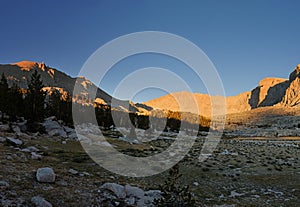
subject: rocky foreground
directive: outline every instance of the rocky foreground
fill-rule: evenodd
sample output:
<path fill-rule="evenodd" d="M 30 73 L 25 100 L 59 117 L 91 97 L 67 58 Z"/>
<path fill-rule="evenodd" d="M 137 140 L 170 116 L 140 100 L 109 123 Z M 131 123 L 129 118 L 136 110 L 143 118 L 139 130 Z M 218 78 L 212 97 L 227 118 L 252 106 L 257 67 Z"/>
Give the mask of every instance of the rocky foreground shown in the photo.
<path fill-rule="evenodd" d="M 142 178 L 132 178 L 120 176 L 112 173 L 99 166 L 84 152 L 73 129 L 63 126 L 53 118 L 45 119 L 44 124 L 47 134 L 35 134 L 22 131 L 23 123 L 17 123 L 10 125 L 0 124 L 0 206 L 151 206 L 154 199 L 163 196 L 158 187 L 166 180 L 167 172 L 154 176 Z M 182 175 L 182 185 L 190 185 L 190 191 L 194 194 L 197 206 L 298 206 L 300 193 L 300 142 L 298 137 L 262 137 L 222 139 L 217 148 L 204 162 L 199 162 L 198 157 L 206 137 L 198 137 L 192 149 L 179 164 Z M 117 136 L 115 130 L 106 130 L 107 141 L 120 151 L 126 154 L 136 156 L 148 156 L 159 153 L 172 144 L 173 140 L 176 133 L 167 133 L 158 138 L 146 143 L 133 142 Z"/>

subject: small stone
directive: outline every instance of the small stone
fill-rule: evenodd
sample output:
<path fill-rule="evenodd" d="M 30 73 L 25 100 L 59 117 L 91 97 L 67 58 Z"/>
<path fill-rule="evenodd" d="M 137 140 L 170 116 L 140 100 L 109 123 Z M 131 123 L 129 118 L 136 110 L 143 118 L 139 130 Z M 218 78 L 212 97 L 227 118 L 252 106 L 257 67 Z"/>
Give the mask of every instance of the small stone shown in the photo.
<path fill-rule="evenodd" d="M 36 175 L 37 181 L 44 183 L 51 183 L 55 182 L 55 176 L 56 176 L 52 168 L 48 167 L 44 167 L 46 168 L 39 168 L 37 171 Z"/>
<path fill-rule="evenodd" d="M 23 144 L 23 142 L 21 140 L 10 137 L 7 137 L 6 140 L 8 143 L 14 146 L 18 146 Z"/>
<path fill-rule="evenodd" d="M 66 141 L 62 141 L 62 144 L 66 145 L 64 144 L 68 143 Z"/>
<path fill-rule="evenodd" d="M 84 175 L 82 176 L 91 176 L 91 174 L 87 172 L 84 172 L 80 173 Z"/>
<path fill-rule="evenodd" d="M 32 146 L 30 146 L 21 150 L 23 152 L 35 152 L 39 151 L 36 147 Z"/>
<path fill-rule="evenodd" d="M 5 138 L 1 137 L 0 138 L 0 142 L 5 142 L 7 140 Z"/>
<path fill-rule="evenodd" d="M 52 204 L 47 201 L 42 197 L 38 196 L 35 196 L 31 198 L 31 202 L 36 206 L 34 207 L 52 207 Z"/>
<path fill-rule="evenodd" d="M 62 180 L 58 181 L 57 180 L 56 184 L 62 186 L 67 186 L 68 185 L 66 181 Z"/>
<path fill-rule="evenodd" d="M 31 159 L 37 160 L 41 160 L 42 159 L 42 155 L 37 154 L 36 152 L 31 152 Z"/>
<path fill-rule="evenodd" d="M 11 128 L 7 125 L 0 125 L 0 131 L 9 131 L 10 129 Z"/>
<path fill-rule="evenodd" d="M 12 160 L 14 158 L 12 156 L 8 155 L 5 157 L 7 160 Z"/>
<path fill-rule="evenodd" d="M 237 192 L 233 190 L 232 192 L 231 190 L 231 193 L 229 197 L 236 198 L 234 197 L 239 197 L 245 194 L 243 193 L 237 193 Z"/>
<path fill-rule="evenodd" d="M 78 171 L 75 170 L 71 168 L 68 172 L 74 175 L 78 174 Z"/>
<path fill-rule="evenodd" d="M 199 183 L 198 182 L 194 182 L 193 185 L 195 186 L 199 186 Z"/>
<path fill-rule="evenodd" d="M 5 181 L 0 181 L 0 188 L 3 187 L 9 187 L 9 183 Z"/>
<path fill-rule="evenodd" d="M 19 127 L 20 126 L 14 125 L 11 127 L 13 132 L 15 132 L 19 137 L 21 135 L 21 131 Z"/>

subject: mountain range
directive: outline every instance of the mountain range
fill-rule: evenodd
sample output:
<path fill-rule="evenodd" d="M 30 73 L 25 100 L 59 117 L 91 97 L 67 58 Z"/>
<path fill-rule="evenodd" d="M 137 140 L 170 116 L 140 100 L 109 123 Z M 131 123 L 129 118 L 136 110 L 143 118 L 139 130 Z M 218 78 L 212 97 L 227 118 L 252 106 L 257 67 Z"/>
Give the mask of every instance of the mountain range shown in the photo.
<path fill-rule="evenodd" d="M 289 76 L 289 79 L 279 78 L 267 78 L 260 80 L 260 81 L 257 87 L 250 91 L 244 92 L 235 96 L 226 97 L 226 114 L 231 114 L 244 112 L 253 110 L 253 109 L 265 107 L 300 108 L 300 63 L 292 72 Z M 195 99 L 198 105 L 198 109 L 201 114 L 205 116 L 209 117 L 211 113 L 211 99 L 214 98 L 216 99 L 221 97 L 216 96 L 212 97 L 206 94 L 193 93 L 187 92 L 178 92 L 169 94 L 144 103 L 144 104 L 153 108 L 160 109 L 168 109 L 174 111 L 178 111 L 179 107 L 176 101 L 178 99 L 185 100 L 192 95 Z M 180 110 L 191 112 L 191 108 L 186 106 Z"/>
<path fill-rule="evenodd" d="M 268 107 L 300 108 L 300 63 L 290 74 L 288 79 L 280 78 L 266 78 L 260 81 L 257 87 L 250 91 L 244 92 L 238 95 L 226 97 L 226 114 L 231 114 L 249 111 L 257 108 Z M 62 91 L 67 92 L 72 95 L 75 82 L 78 81 L 81 88 L 81 97 L 73 97 L 73 100 L 85 104 L 94 104 L 94 102 L 104 105 L 111 105 L 112 97 L 104 91 L 98 88 L 97 89 L 96 100 L 92 99 L 87 93 L 91 87 L 96 87 L 93 83 L 83 77 L 75 78 L 68 75 L 63 72 L 48 66 L 44 63 L 41 63 L 29 61 L 23 61 L 15 63 L 0 65 L 0 74 L 4 73 L 8 80 L 9 85 L 16 84 L 23 88 L 27 88 L 28 83 L 33 70 L 38 70 L 46 90 L 50 90 L 53 88 L 57 88 Z M 221 98 L 219 97 L 212 97 L 208 94 L 204 94 L 185 92 L 175 92 L 149 101 L 141 104 L 140 103 L 136 104 L 130 101 L 125 101 L 117 100 L 117 105 L 115 107 L 126 112 L 126 105 L 130 105 L 130 111 L 142 114 L 150 114 L 154 109 L 161 110 L 179 111 L 179 107 L 176 101 L 177 97 L 181 100 L 189 100 L 190 96 L 196 100 L 200 114 L 209 118 L 211 114 L 211 98 Z M 193 107 L 186 101 L 184 108 L 180 109 L 180 111 L 194 113 Z"/>

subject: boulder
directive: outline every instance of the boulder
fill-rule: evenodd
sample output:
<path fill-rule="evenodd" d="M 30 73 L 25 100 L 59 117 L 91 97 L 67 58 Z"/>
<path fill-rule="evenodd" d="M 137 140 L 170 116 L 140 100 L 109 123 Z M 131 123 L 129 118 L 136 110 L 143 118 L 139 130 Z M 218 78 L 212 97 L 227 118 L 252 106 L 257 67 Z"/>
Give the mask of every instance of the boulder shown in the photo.
<path fill-rule="evenodd" d="M 158 199 L 162 198 L 162 192 L 159 190 L 148 190 L 150 191 L 145 191 L 145 196 L 139 200 L 138 199 L 137 206 L 140 207 L 148 206 L 152 206 L 154 207 L 152 203 L 153 203 L 154 199 Z"/>
<path fill-rule="evenodd" d="M 57 129 L 53 129 L 49 131 L 48 132 L 49 135 L 52 136 L 60 136 L 64 138 L 68 137 L 67 136 L 67 133 L 61 128 Z"/>
<path fill-rule="evenodd" d="M 63 126 L 58 123 L 55 119 L 55 117 L 48 117 L 50 118 L 46 118 L 43 124 L 44 128 L 45 126 L 45 131 L 48 132 L 46 133 L 52 136 L 60 136 L 66 138 L 67 136 L 67 135 L 66 131 L 65 131 Z"/>
<path fill-rule="evenodd" d="M 63 128 L 66 132 L 66 133 L 70 134 L 68 133 L 73 133 L 75 130 L 69 127 L 65 126 L 63 126 Z"/>
<path fill-rule="evenodd" d="M 145 193 L 144 192 L 141 188 L 130 186 L 132 185 L 126 184 L 124 188 L 126 195 L 126 196 L 131 197 L 135 197 L 140 199 L 143 198 Z"/>
<path fill-rule="evenodd" d="M 126 196 L 126 194 L 124 186 L 114 183 L 106 183 L 102 185 L 101 188 L 106 189 L 112 192 L 119 198 L 124 199 Z"/>
<path fill-rule="evenodd" d="M 78 138 L 77 135 L 78 134 L 74 131 L 75 132 L 70 132 L 72 133 L 68 134 L 68 138 L 70 139 L 74 139 L 74 140 Z"/>
<path fill-rule="evenodd" d="M 37 170 L 36 177 L 38 182 L 47 183 L 51 183 L 55 182 L 55 178 L 56 176 L 52 168 L 48 167 L 44 167 L 46 168 L 40 168 Z"/>

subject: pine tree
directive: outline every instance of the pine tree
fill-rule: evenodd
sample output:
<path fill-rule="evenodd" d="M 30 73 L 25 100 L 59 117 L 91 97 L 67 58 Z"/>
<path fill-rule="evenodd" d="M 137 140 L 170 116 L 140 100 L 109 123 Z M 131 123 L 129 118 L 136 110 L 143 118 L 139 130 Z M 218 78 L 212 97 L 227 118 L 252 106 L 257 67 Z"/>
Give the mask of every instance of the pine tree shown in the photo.
<path fill-rule="evenodd" d="M 58 89 L 53 89 L 49 96 L 49 100 L 47 109 L 48 113 L 47 116 L 54 116 L 58 119 L 61 119 L 61 94 Z"/>
<path fill-rule="evenodd" d="M 30 122 L 38 122 L 43 120 L 45 112 L 45 106 L 44 108 L 45 101 L 45 97 L 46 93 L 42 91 L 43 86 L 44 87 L 40 74 L 39 75 L 36 69 L 31 76 L 31 79 L 29 84 L 28 87 L 27 95 L 25 99 L 26 105 L 27 106 L 26 115 Z"/>
<path fill-rule="evenodd" d="M 15 120 L 17 116 L 23 116 L 24 114 L 23 110 L 24 106 L 23 94 L 22 93 L 20 88 L 15 84 L 12 84 L 14 85 L 10 88 L 9 88 L 7 96 L 7 112 L 10 117 L 11 120 Z"/>
<path fill-rule="evenodd" d="M 57 119 L 62 120 L 68 125 L 72 125 L 72 98 L 70 94 L 69 93 L 62 95 L 59 90 L 55 89 L 54 88 L 52 92 L 49 96 L 49 102 L 47 108 L 47 116 L 55 116 Z"/>
<path fill-rule="evenodd" d="M 66 94 L 65 99 L 62 99 L 60 105 L 61 105 L 60 109 L 61 108 L 62 115 L 61 119 L 68 125 L 72 125 L 73 124 L 72 113 L 72 98 L 70 94 L 68 92 L 67 95 Z"/>
<path fill-rule="evenodd" d="M 1 119 L 3 120 L 4 113 L 7 113 L 8 105 L 9 105 L 8 100 L 8 93 L 9 89 L 6 77 L 5 76 L 3 72 L 1 77 L 0 84 L 0 111 L 2 112 L 2 116 Z"/>

